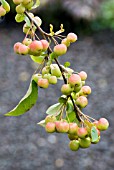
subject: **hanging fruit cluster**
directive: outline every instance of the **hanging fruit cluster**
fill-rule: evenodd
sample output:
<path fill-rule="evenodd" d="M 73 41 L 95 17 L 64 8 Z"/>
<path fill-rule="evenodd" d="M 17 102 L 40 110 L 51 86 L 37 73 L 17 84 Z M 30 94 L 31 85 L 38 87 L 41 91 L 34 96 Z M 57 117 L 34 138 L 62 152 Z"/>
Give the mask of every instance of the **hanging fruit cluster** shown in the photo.
<path fill-rule="evenodd" d="M 57 103 L 51 106 L 47 109 L 46 114 L 48 114 L 45 119 L 37 123 L 45 128 L 46 132 L 51 133 L 57 132 L 58 133 L 66 133 L 70 140 L 69 147 L 72 151 L 76 151 L 80 148 L 88 148 L 91 144 L 95 144 L 99 142 L 100 138 L 100 131 L 106 130 L 109 126 L 108 120 L 104 118 L 100 118 L 98 121 L 82 112 L 82 109 L 88 105 L 88 97 L 91 93 L 91 88 L 87 85 L 85 85 L 87 77 L 87 73 L 84 71 L 77 72 L 70 68 L 70 63 L 65 61 L 64 65 L 59 64 L 58 58 L 66 54 L 71 44 L 77 41 L 77 35 L 74 33 L 70 33 L 66 36 L 62 36 L 61 33 L 64 32 L 62 23 L 58 32 L 54 32 L 53 25 L 50 25 L 50 31 L 51 32 L 47 33 L 41 29 L 42 20 L 37 16 L 28 11 L 35 8 L 40 4 L 39 0 L 34 1 L 32 0 L 13 0 L 16 6 L 16 11 L 17 13 L 15 18 L 16 22 L 20 22 L 25 21 L 23 28 L 23 32 L 26 34 L 22 42 L 16 42 L 14 45 L 14 53 L 21 55 L 26 55 L 39 65 L 37 69 L 32 76 L 29 88 L 25 96 L 21 100 L 15 108 L 9 112 L 4 115 L 7 116 L 18 116 L 23 114 L 32 108 L 32 106 L 36 103 L 38 96 L 38 89 L 43 88 L 45 89 L 49 87 L 50 84 L 53 85 L 57 84 L 58 80 L 64 82 L 61 88 L 61 95 Z M 2 5 L 0 11 L 1 15 L 3 8 L 8 12 L 3 2 L 6 1 L 2 0 Z M 36 33 L 36 30 L 38 30 L 42 37 L 41 39 Z"/>

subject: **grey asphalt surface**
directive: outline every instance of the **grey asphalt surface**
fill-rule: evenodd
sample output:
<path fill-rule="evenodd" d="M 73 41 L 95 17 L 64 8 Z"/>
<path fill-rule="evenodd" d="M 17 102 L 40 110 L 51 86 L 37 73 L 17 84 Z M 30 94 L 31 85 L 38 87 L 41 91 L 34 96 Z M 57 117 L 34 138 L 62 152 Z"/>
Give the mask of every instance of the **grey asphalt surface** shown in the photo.
<path fill-rule="evenodd" d="M 44 119 L 46 109 L 52 104 L 57 103 L 57 98 L 61 95 L 60 88 L 60 82 L 55 86 L 50 86 L 48 90 L 39 89 L 39 98 L 36 105 L 27 113 L 18 117 L 5 117 L 3 114 L 10 110 L 16 105 L 26 92 L 29 84 L 30 78 L 36 67 L 29 57 L 21 56 L 16 55 L 13 51 L 13 44 L 18 41 L 23 41 L 24 36 L 19 25 L 12 23 L 13 24 L 0 25 L 0 170 L 70 170 L 97 170 L 95 169 L 104 170 L 114 170 L 114 94 L 114 32 L 106 31 L 96 33 L 90 36 L 79 36 L 79 40 L 69 48 L 68 52 L 65 56 L 60 58 L 61 64 L 66 61 L 70 61 L 72 67 L 75 71 L 79 71 L 83 70 L 87 72 L 88 78 L 86 84 L 91 86 L 92 90 L 92 93 L 89 98 L 89 104 L 83 111 L 89 115 L 97 119 L 101 117 L 106 117 L 110 123 L 110 128 L 101 134 L 101 140 L 97 145 L 93 145 L 87 149 L 81 149 L 77 152 L 70 151 L 68 147 L 69 140 L 66 135 L 60 134 L 47 134 L 43 128 L 37 125 L 40 120 Z"/>

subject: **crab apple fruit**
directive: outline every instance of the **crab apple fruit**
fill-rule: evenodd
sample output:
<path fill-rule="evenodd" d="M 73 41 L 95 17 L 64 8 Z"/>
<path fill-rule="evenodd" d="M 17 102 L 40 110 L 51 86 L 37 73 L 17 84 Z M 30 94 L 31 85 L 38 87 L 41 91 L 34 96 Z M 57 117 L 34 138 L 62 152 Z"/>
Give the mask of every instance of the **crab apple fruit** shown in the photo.
<path fill-rule="evenodd" d="M 46 116 L 45 121 L 46 125 L 48 122 L 56 122 L 56 118 L 57 117 L 48 115 L 49 116 Z"/>
<path fill-rule="evenodd" d="M 22 43 L 27 46 L 31 44 L 32 43 L 32 39 L 28 38 L 24 38 L 23 42 Z"/>
<path fill-rule="evenodd" d="M 29 47 L 23 44 L 22 43 L 19 47 L 18 52 L 19 50 L 19 54 L 24 55 L 28 54 L 29 52 Z"/>
<path fill-rule="evenodd" d="M 76 123 L 69 123 L 69 129 L 68 133 L 71 134 L 77 134 L 78 126 Z"/>
<path fill-rule="evenodd" d="M 21 14 L 25 12 L 25 8 L 22 4 L 18 4 L 20 5 L 16 6 L 16 12 L 19 14 Z"/>
<path fill-rule="evenodd" d="M 43 47 L 43 51 L 46 51 L 48 49 L 49 45 L 48 41 L 44 39 L 40 40 L 41 44 L 42 42 Z"/>
<path fill-rule="evenodd" d="M 88 132 L 86 128 L 85 127 L 81 127 L 77 129 L 77 135 L 81 138 L 85 138 L 86 135 L 87 137 Z"/>
<path fill-rule="evenodd" d="M 65 95 L 70 95 L 73 90 L 73 88 L 69 85 L 71 84 L 63 84 L 61 88 L 61 92 Z"/>
<path fill-rule="evenodd" d="M 5 9 L 7 13 L 10 11 L 10 6 L 5 0 L 4 3 L 2 5 L 4 9 Z"/>
<path fill-rule="evenodd" d="M 54 53 L 58 56 L 64 55 L 67 51 L 67 48 L 65 44 L 59 44 L 55 46 L 54 47 Z"/>
<path fill-rule="evenodd" d="M 36 40 L 34 40 L 34 42 L 33 40 L 29 46 L 30 50 L 30 54 L 35 55 L 36 55 L 40 52 L 42 51 L 43 47 L 42 43 L 40 41 Z"/>
<path fill-rule="evenodd" d="M 77 39 L 77 35 L 73 33 L 69 33 L 67 36 L 67 40 L 71 43 L 75 42 Z"/>
<path fill-rule="evenodd" d="M 109 125 L 109 124 L 108 120 L 104 118 L 100 118 L 97 125 L 98 130 L 103 131 L 108 129 Z"/>
<path fill-rule="evenodd" d="M 42 75 L 44 75 L 50 73 L 50 67 L 49 66 L 45 66 L 42 70 Z"/>
<path fill-rule="evenodd" d="M 68 138 L 71 140 L 75 140 L 79 138 L 78 137 L 76 134 L 68 134 Z"/>
<path fill-rule="evenodd" d="M 46 132 L 51 133 L 55 132 L 55 123 L 53 122 L 48 122 L 45 127 Z"/>
<path fill-rule="evenodd" d="M 19 54 L 19 46 L 23 44 L 19 42 L 18 42 L 14 44 L 14 52 L 18 54 Z"/>
<path fill-rule="evenodd" d="M 52 84 L 57 84 L 57 77 L 55 76 L 50 76 L 49 79 L 49 83 Z"/>
<path fill-rule="evenodd" d="M 87 78 L 87 73 L 84 71 L 82 71 L 78 73 L 81 78 L 82 81 L 85 81 Z"/>
<path fill-rule="evenodd" d="M 60 121 L 56 121 L 55 124 L 57 132 L 63 133 L 67 133 L 69 129 L 69 123 Z"/>
<path fill-rule="evenodd" d="M 42 76 L 41 74 L 34 74 L 32 78 L 37 84 L 38 82 L 38 80 L 43 77 Z"/>
<path fill-rule="evenodd" d="M 26 9 L 30 10 L 32 7 L 34 3 L 33 0 L 32 1 L 28 3 L 25 5 L 24 5 Z"/>
<path fill-rule="evenodd" d="M 61 42 L 61 44 L 63 44 L 67 46 L 68 48 L 70 46 L 70 42 L 66 39 L 68 38 L 64 38 Z"/>
<path fill-rule="evenodd" d="M 91 88 L 88 86 L 83 86 L 81 89 L 81 94 L 83 95 L 87 95 L 91 94 Z"/>
<path fill-rule="evenodd" d="M 77 140 L 72 140 L 71 142 L 70 140 L 69 147 L 72 151 L 77 151 L 79 148 L 79 141 Z"/>
<path fill-rule="evenodd" d="M 34 34 L 34 33 L 36 30 L 36 26 L 32 26 L 32 27 L 27 26 L 26 22 L 23 27 L 23 32 L 26 34 L 30 35 Z"/>
<path fill-rule="evenodd" d="M 74 92 L 77 93 L 81 90 L 82 86 L 82 82 L 78 87 L 77 84 L 74 88 Z"/>
<path fill-rule="evenodd" d="M 42 88 L 48 88 L 49 84 L 48 80 L 43 78 L 42 78 L 38 80 L 38 86 Z"/>
<path fill-rule="evenodd" d="M 82 108 L 86 107 L 88 103 L 88 101 L 86 97 L 85 96 L 81 96 L 77 98 L 76 101 L 76 105 Z"/>
<path fill-rule="evenodd" d="M 33 18 L 33 22 L 34 20 L 35 22 L 38 26 L 41 26 L 42 22 L 43 21 L 39 18 L 41 17 L 36 16 Z"/>
<path fill-rule="evenodd" d="M 6 14 L 6 10 L 1 6 L 0 7 L 0 17 L 5 15 Z"/>
<path fill-rule="evenodd" d="M 71 86 L 75 86 L 75 85 L 79 86 L 81 84 L 81 80 L 80 76 L 76 74 L 73 74 L 69 77 L 68 82 Z"/>
<path fill-rule="evenodd" d="M 14 4 L 18 5 L 22 3 L 24 1 L 22 0 L 13 0 Z"/>
<path fill-rule="evenodd" d="M 48 74 L 44 74 L 43 77 L 44 78 L 48 79 L 49 82 L 49 78 L 51 77 L 51 75 L 49 72 Z"/>
<path fill-rule="evenodd" d="M 91 143 L 91 141 L 90 137 L 89 137 L 82 139 L 80 137 L 79 141 L 79 144 L 81 148 L 86 148 L 90 147 Z"/>
<path fill-rule="evenodd" d="M 57 77 L 61 77 L 61 72 L 57 64 L 51 64 L 50 68 L 51 66 L 51 73 L 52 75 Z"/>
<path fill-rule="evenodd" d="M 31 0 L 23 0 L 22 4 L 25 5 L 31 2 Z"/>

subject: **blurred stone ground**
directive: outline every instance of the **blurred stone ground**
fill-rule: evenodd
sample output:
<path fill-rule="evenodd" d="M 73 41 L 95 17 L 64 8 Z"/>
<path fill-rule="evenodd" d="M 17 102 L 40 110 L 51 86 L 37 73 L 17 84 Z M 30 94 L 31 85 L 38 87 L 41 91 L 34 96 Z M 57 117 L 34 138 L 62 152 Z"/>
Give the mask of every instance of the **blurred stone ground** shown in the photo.
<path fill-rule="evenodd" d="M 92 93 L 89 98 L 89 105 L 83 111 L 97 119 L 101 117 L 106 117 L 110 123 L 110 127 L 108 131 L 102 133 L 100 143 L 96 145 L 92 145 L 89 149 L 81 149 L 77 152 L 73 152 L 69 150 L 68 145 L 69 141 L 66 135 L 56 134 L 47 134 L 43 128 L 38 126 L 37 123 L 44 118 L 46 109 L 52 104 L 57 103 L 57 97 L 61 96 L 60 87 L 60 82 L 54 88 L 51 85 L 48 90 L 39 90 L 39 98 L 37 104 L 28 112 L 26 114 L 19 117 L 4 117 L 4 113 L 12 109 L 26 92 L 29 84 L 30 78 L 36 67 L 29 57 L 14 55 L 13 48 L 13 44 L 18 41 L 22 41 L 24 35 L 22 32 L 22 27 L 18 24 L 5 22 L 0 25 L 0 114 L 0 170 L 70 170 L 97 170 L 95 169 L 104 170 L 114 170 L 114 135 L 113 131 L 114 127 L 114 77 L 114 32 L 106 31 L 99 32 L 89 36 L 79 36 L 79 39 L 76 44 L 72 44 L 68 52 L 65 56 L 60 58 L 61 63 L 70 60 L 72 68 L 77 71 L 85 70 L 88 74 L 88 78 L 86 84 L 91 86 L 92 90 Z"/>

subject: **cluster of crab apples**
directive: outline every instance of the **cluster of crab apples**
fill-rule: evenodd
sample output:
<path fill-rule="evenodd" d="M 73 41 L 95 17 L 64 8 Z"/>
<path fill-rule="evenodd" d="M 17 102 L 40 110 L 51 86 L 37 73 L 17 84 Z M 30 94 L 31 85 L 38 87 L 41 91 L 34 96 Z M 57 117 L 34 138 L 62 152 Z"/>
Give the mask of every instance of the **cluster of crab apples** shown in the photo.
<path fill-rule="evenodd" d="M 91 144 L 97 144 L 100 140 L 100 131 L 103 131 L 107 129 L 109 125 L 109 123 L 106 118 L 101 118 L 97 121 L 92 122 L 92 125 L 96 127 L 98 135 L 98 139 L 96 141 L 92 141 L 91 133 L 91 129 L 87 127 L 89 126 L 82 127 L 76 123 L 70 122 L 72 123 L 67 122 L 65 119 L 59 120 L 57 120 L 55 116 L 47 116 L 45 119 L 45 128 L 46 132 L 51 133 L 57 132 L 60 133 L 67 133 L 69 140 L 70 138 L 69 147 L 72 151 L 76 151 L 80 148 L 86 148 L 90 147 Z"/>
<path fill-rule="evenodd" d="M 14 4 L 17 5 L 16 8 L 16 12 L 20 14 L 24 13 L 26 9 L 27 10 L 30 10 L 34 3 L 34 1 L 32 0 L 13 0 Z"/>
<path fill-rule="evenodd" d="M 10 7 L 8 3 L 5 1 L 3 2 L 5 3 L 2 3 L 1 7 L 0 5 L 0 17 L 5 16 L 7 12 L 8 13 L 10 11 Z"/>

